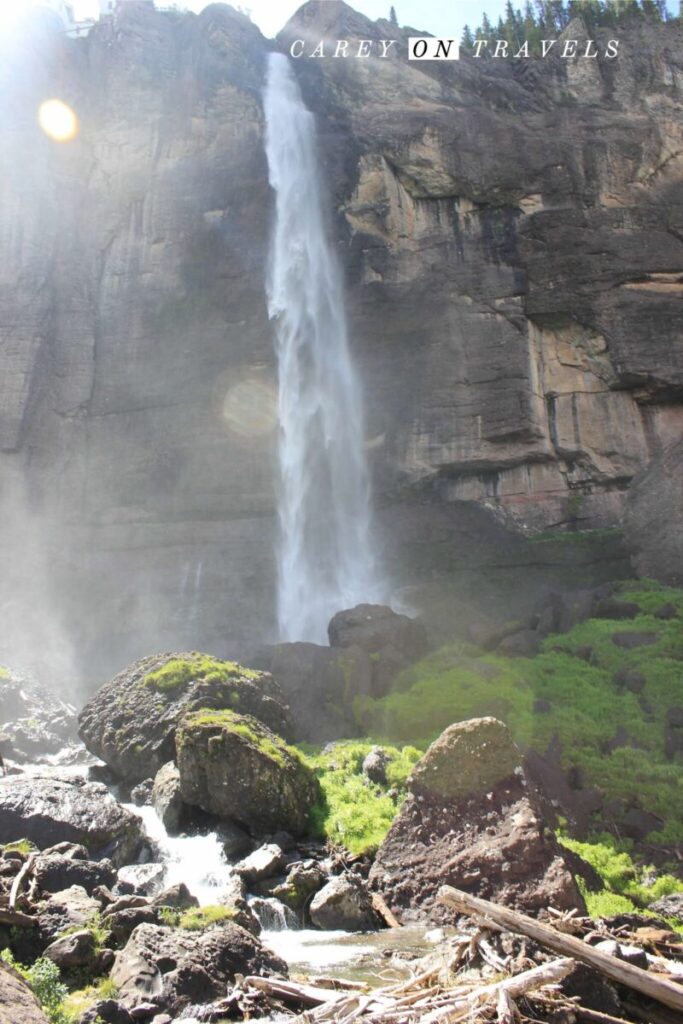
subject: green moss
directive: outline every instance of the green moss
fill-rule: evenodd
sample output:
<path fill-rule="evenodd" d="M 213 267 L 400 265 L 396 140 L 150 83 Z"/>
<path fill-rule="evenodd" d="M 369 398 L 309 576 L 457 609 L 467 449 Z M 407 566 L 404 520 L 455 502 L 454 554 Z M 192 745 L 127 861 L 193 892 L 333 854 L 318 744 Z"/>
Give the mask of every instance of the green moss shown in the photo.
<path fill-rule="evenodd" d="M 387 786 L 383 787 L 370 783 L 362 773 L 362 763 L 373 745 L 370 741 L 342 741 L 323 753 L 308 747 L 309 761 L 319 779 L 323 796 L 314 809 L 312 817 L 313 826 L 319 836 L 346 847 L 352 854 L 362 854 L 374 852 L 385 837 L 395 817 L 404 795 L 406 780 L 422 753 L 414 747 L 406 747 L 401 750 L 394 747 L 385 748 L 392 759 L 387 768 Z"/>
<path fill-rule="evenodd" d="M 233 908 L 216 905 L 210 905 L 204 907 L 188 909 L 179 916 L 177 924 L 181 929 L 189 931 L 202 931 L 214 925 L 226 923 L 234 919 L 236 912 Z"/>
<path fill-rule="evenodd" d="M 222 661 L 207 655 L 197 653 L 186 659 L 179 658 L 171 659 L 157 669 L 143 677 L 140 685 L 165 693 L 172 693 L 192 682 L 201 681 L 214 685 L 230 683 L 233 687 L 239 678 L 258 679 L 259 673 L 241 666 L 234 662 Z"/>
<path fill-rule="evenodd" d="M 354 713 L 361 731 L 391 743 L 410 741 L 424 747 L 452 723 L 483 715 L 497 716 L 507 724 L 519 746 L 545 752 L 552 742 L 558 741 L 564 768 L 578 767 L 586 785 L 602 789 L 607 801 L 622 800 L 628 805 L 637 804 L 663 819 L 663 828 L 649 836 L 651 842 L 663 846 L 683 842 L 683 759 L 666 755 L 667 709 L 681 703 L 680 684 L 683 668 L 683 592 L 646 581 L 627 581 L 620 586 L 619 599 L 637 602 L 642 612 L 633 620 L 619 621 L 592 619 L 578 625 L 566 634 L 546 638 L 540 653 L 534 658 L 508 658 L 474 652 L 466 645 L 445 647 L 400 674 L 392 693 L 378 700 L 362 696 L 354 701 Z M 655 643 L 628 650 L 613 642 L 615 633 L 644 632 L 654 634 Z M 644 678 L 642 694 L 617 686 L 615 677 L 620 670 L 637 670 Z M 653 614 L 669 602 L 678 609 L 680 618 L 662 621 Z M 612 740 L 620 729 L 635 746 L 613 748 Z"/>
<path fill-rule="evenodd" d="M 296 748 L 288 744 L 278 736 L 260 725 L 255 719 L 242 715 L 229 709 L 216 710 L 204 708 L 189 714 L 184 720 L 183 725 L 186 730 L 196 727 L 205 727 L 226 729 L 244 739 L 267 757 L 283 767 L 287 764 L 287 755 L 300 763 L 304 760 Z"/>
<path fill-rule="evenodd" d="M 29 856 L 33 852 L 37 851 L 37 847 L 28 839 L 21 839 L 2 845 L 0 848 L 3 852 L 8 851 L 17 851 L 25 856 Z"/>

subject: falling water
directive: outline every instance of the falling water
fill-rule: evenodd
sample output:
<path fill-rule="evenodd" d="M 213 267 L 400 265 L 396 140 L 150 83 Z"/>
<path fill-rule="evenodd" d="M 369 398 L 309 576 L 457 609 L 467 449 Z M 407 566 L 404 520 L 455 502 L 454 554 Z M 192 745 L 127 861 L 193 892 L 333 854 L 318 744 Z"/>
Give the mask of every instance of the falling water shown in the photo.
<path fill-rule="evenodd" d="M 375 564 L 371 549 L 369 477 L 365 456 L 360 388 L 350 357 L 340 269 L 326 235 L 323 196 L 318 170 L 314 118 L 305 106 L 286 56 L 271 54 L 265 95 L 266 143 L 270 182 L 277 201 L 267 286 L 269 316 L 275 320 L 279 379 L 280 539 L 278 553 L 278 616 L 281 639 L 327 643 L 326 626 L 333 613 L 364 601 L 378 600 Z"/>

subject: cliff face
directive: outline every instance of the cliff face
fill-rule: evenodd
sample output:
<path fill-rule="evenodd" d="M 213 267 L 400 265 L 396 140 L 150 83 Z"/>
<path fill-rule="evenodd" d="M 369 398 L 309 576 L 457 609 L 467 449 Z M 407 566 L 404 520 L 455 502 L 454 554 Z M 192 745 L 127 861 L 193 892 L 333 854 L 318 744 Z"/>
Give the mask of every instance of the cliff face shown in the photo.
<path fill-rule="evenodd" d="M 3 54 L 1 88 L 11 99 L 0 132 L 2 211 L 0 227 L 0 449 L 6 576 L 2 583 L 6 620 L 20 633 L 57 601 L 71 642 L 95 673 L 159 647 L 201 646 L 236 655 L 273 630 L 275 370 L 262 286 L 271 205 L 262 142 L 261 82 L 268 44 L 247 20 L 222 4 L 183 18 L 128 4 L 128 10 L 101 24 L 85 40 L 66 40 L 47 22 Z M 367 394 L 368 434 L 388 556 L 418 529 L 437 544 L 457 535 L 452 519 L 462 500 L 493 508 L 502 519 L 533 529 L 558 524 L 609 525 L 618 521 L 629 481 L 682 430 L 683 164 L 681 28 L 670 25 L 621 38 L 619 60 L 547 60 L 519 70 L 509 61 L 461 61 L 447 68 L 398 60 L 298 60 L 297 69 L 307 102 L 317 116 L 340 253 L 346 271 L 352 338 Z M 278 41 L 284 47 L 292 38 L 392 38 L 391 25 L 370 22 L 339 2 L 306 4 Z M 53 94 L 72 104 L 82 123 L 77 141 L 60 146 L 47 140 L 35 125 L 36 105 Z M 409 569 L 397 564 L 396 584 L 411 582 Z M 26 576 L 38 578 L 36 593 L 27 592 Z"/>

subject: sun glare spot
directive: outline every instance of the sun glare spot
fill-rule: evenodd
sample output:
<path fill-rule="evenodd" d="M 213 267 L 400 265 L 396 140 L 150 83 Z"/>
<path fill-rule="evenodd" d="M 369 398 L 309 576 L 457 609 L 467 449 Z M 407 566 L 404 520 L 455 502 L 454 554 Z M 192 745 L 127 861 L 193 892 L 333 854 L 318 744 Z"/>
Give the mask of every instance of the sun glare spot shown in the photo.
<path fill-rule="evenodd" d="M 38 118 L 39 124 L 43 131 L 52 139 L 59 142 L 68 142 L 75 138 L 79 129 L 78 119 L 75 113 L 69 106 L 59 99 L 50 99 L 41 103 L 38 112 Z"/>

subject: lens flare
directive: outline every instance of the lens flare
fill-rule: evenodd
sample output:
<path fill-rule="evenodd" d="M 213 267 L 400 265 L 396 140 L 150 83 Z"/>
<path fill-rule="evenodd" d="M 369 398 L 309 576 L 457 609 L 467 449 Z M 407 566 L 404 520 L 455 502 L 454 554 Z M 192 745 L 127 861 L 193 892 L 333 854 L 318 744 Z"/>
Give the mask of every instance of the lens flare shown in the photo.
<path fill-rule="evenodd" d="M 273 387 L 269 382 L 252 379 L 245 379 L 232 386 L 225 397 L 222 410 L 224 419 L 232 432 L 244 438 L 254 438 L 264 436 L 273 431 L 277 423 L 277 396 Z"/>
<path fill-rule="evenodd" d="M 78 119 L 74 111 L 65 103 L 58 99 L 54 98 L 44 101 L 40 106 L 38 112 L 39 125 L 48 137 L 59 142 L 68 142 L 75 138 L 79 129 Z"/>

